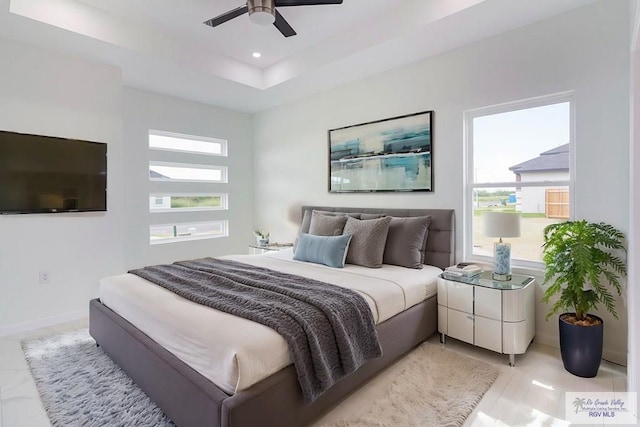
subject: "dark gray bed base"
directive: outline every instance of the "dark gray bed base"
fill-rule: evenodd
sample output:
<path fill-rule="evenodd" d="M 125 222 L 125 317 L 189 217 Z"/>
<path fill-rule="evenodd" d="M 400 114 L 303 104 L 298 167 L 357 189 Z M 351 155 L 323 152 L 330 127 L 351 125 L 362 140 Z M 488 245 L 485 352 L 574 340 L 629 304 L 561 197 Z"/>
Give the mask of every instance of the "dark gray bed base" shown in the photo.
<path fill-rule="evenodd" d="M 369 379 L 437 331 L 437 298 L 434 296 L 378 325 L 377 328 L 384 355 L 380 358 L 370 361 L 348 377 L 344 378 L 311 404 L 305 405 L 293 366 L 288 367 L 247 389 L 232 396 L 227 394 L 96 299 L 90 302 L 90 334 L 102 348 L 149 396 L 180 427 L 197 427 L 201 426 L 222 427 L 277 427 L 304 426 L 323 414 Z"/>
<path fill-rule="evenodd" d="M 434 296 L 376 326 L 384 353 L 383 357 L 368 362 L 354 373 L 339 382 L 311 404 L 305 406 L 293 366 L 288 367 L 245 390 L 230 396 L 97 300 L 90 302 L 90 333 L 103 349 L 158 405 L 180 427 L 210 426 L 215 427 L 289 427 L 306 425 L 329 410 L 364 383 L 427 338 L 437 330 L 437 297 Z M 444 268 L 454 263 L 454 211 L 449 209 L 382 209 L 303 206 L 302 211 L 314 209 L 348 212 L 382 213 L 394 216 L 416 216 L 431 215 L 432 219 L 425 247 L 425 263 Z"/>

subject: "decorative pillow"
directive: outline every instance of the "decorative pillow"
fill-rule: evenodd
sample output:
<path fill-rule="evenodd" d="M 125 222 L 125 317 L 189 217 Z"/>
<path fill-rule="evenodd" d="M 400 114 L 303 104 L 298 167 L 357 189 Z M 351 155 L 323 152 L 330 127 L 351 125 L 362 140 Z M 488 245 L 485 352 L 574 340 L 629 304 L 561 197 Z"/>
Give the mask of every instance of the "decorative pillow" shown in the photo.
<path fill-rule="evenodd" d="M 335 216 L 347 216 L 352 217 L 357 219 L 361 219 L 360 218 L 362 214 L 360 213 L 349 213 L 345 212 L 331 211 L 315 210 L 313 211 L 324 215 Z"/>
<path fill-rule="evenodd" d="M 296 260 L 322 264 L 336 268 L 343 268 L 347 252 L 352 236 L 348 234 L 339 236 L 318 236 L 304 233 L 300 233 L 294 253 L 293 259 Z"/>
<path fill-rule="evenodd" d="M 336 212 L 317 210 L 313 210 L 305 210 L 304 213 L 299 232 L 309 233 L 310 228 L 310 224 L 312 216 L 312 212 L 316 212 L 324 215 L 333 216 L 349 216 L 360 219 L 360 213 L 354 213 Z M 382 216 L 381 214 L 375 218 Z"/>
<path fill-rule="evenodd" d="M 348 217 L 342 233 L 353 235 L 347 255 L 346 262 L 349 263 L 374 268 L 381 268 L 383 261 L 383 256 L 391 217 L 385 217 L 377 219 L 364 220 L 360 220 Z"/>
<path fill-rule="evenodd" d="M 424 245 L 428 235 L 429 226 L 431 221 L 431 216 L 423 216 L 421 217 L 391 217 L 383 260 L 384 264 L 390 264 L 417 269 L 422 269 L 424 260 Z"/>
<path fill-rule="evenodd" d="M 343 229 L 347 220 L 347 216 L 343 215 L 326 215 L 314 210 L 312 213 L 308 234 L 323 236 L 338 236 L 343 234 Z"/>
<path fill-rule="evenodd" d="M 354 218 L 360 218 L 360 213 L 333 212 L 327 211 L 323 211 L 316 209 L 308 210 L 304 211 L 304 215 L 302 218 L 302 222 L 300 225 L 300 233 L 309 233 L 309 228 L 311 225 L 311 217 L 313 216 L 313 212 L 317 212 L 319 214 L 330 216 L 350 216 Z"/>
<path fill-rule="evenodd" d="M 304 213 L 301 224 L 299 232 L 302 233 L 308 233 L 309 231 L 312 213 L 313 212 L 309 210 L 305 210 Z"/>

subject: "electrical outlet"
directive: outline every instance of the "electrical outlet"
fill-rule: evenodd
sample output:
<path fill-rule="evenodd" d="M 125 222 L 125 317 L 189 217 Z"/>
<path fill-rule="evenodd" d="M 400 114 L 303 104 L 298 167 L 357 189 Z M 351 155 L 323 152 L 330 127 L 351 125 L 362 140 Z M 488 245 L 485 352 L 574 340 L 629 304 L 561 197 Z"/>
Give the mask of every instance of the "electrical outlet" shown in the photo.
<path fill-rule="evenodd" d="M 39 283 L 42 284 L 49 284 L 50 282 L 50 277 L 49 272 L 45 271 L 40 271 L 39 274 Z"/>

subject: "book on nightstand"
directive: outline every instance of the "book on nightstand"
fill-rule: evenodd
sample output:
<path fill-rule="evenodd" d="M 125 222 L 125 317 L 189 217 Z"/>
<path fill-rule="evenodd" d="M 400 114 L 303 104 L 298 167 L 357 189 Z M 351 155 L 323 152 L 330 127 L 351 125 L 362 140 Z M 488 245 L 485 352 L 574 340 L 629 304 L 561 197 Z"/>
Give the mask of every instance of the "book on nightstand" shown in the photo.
<path fill-rule="evenodd" d="M 460 264 L 448 267 L 444 270 L 443 275 L 445 277 L 459 277 L 468 278 L 473 277 L 479 274 L 483 271 L 481 267 L 473 264 L 461 263 Z"/>

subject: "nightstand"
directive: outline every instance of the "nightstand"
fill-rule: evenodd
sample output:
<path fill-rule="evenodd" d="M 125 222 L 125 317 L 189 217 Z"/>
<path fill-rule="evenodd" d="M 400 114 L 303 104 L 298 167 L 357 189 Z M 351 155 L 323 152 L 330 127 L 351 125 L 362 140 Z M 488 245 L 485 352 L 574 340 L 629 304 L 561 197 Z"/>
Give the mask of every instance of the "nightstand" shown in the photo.
<path fill-rule="evenodd" d="M 490 350 L 509 355 L 509 365 L 515 366 L 515 354 L 524 354 L 535 334 L 535 278 L 528 276 L 513 274 L 510 281 L 494 281 L 489 270 L 470 278 L 439 276 L 437 280 L 438 291 L 437 295 L 438 307 L 438 330 L 444 343 L 447 336 Z"/>
<path fill-rule="evenodd" d="M 249 254 L 262 254 L 267 252 L 278 251 L 289 248 L 293 247 L 293 243 L 275 243 L 267 245 L 261 245 L 253 244 L 249 245 Z"/>

